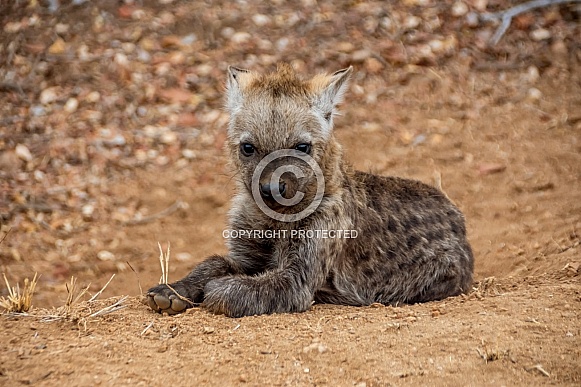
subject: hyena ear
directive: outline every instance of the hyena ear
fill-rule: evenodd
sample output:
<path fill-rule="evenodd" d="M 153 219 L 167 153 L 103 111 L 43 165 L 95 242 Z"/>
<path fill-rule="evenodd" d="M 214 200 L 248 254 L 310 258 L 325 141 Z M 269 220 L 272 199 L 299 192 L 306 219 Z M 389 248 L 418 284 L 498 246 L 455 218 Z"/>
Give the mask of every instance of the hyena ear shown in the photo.
<path fill-rule="evenodd" d="M 342 102 L 345 93 L 348 87 L 348 82 L 353 71 L 353 67 L 351 65 L 349 68 L 343 69 L 336 72 L 329 76 L 324 77 L 324 81 L 321 79 L 314 80 L 316 83 L 315 88 L 321 90 L 317 92 L 314 105 L 318 111 L 322 114 L 330 129 L 332 125 L 332 117 L 337 111 L 336 106 Z M 324 82 L 323 86 L 319 83 Z"/>
<path fill-rule="evenodd" d="M 228 78 L 226 84 L 226 110 L 232 115 L 241 109 L 243 100 L 243 89 L 247 83 L 247 79 L 251 74 L 249 70 L 237 68 L 229 65 L 228 70 Z"/>

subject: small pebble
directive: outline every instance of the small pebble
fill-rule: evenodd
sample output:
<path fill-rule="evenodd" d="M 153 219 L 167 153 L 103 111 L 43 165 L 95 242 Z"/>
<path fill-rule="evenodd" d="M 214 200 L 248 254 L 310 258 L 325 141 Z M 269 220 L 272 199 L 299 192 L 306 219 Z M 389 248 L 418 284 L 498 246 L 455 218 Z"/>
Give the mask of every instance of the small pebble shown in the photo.
<path fill-rule="evenodd" d="M 41 105 L 32 105 L 30 109 L 30 113 L 34 116 L 39 117 L 37 116 L 42 116 L 46 114 L 46 109 Z"/>
<path fill-rule="evenodd" d="M 270 22 L 270 17 L 266 15 L 262 14 L 256 14 L 252 17 L 253 23 L 259 27 L 260 27 L 264 26 Z"/>
<path fill-rule="evenodd" d="M 539 101 L 542 97 L 542 93 L 539 89 L 535 88 L 530 88 L 527 92 L 527 99 L 534 102 Z"/>
<path fill-rule="evenodd" d="M 187 262 L 189 261 L 193 258 L 191 254 L 186 252 L 181 252 L 183 253 L 178 253 L 176 256 L 177 261 L 182 262 Z"/>
<path fill-rule="evenodd" d="M 538 41 L 546 40 L 550 38 L 551 38 L 551 33 L 548 29 L 540 28 L 535 30 L 531 31 L 530 35 L 533 40 Z"/>
<path fill-rule="evenodd" d="M 56 101 L 58 97 L 57 92 L 57 88 L 55 87 L 52 87 L 45 89 L 41 92 L 40 97 L 40 103 L 44 105 L 46 105 Z"/>
<path fill-rule="evenodd" d="M 30 151 L 26 146 L 22 144 L 18 144 L 15 149 L 16 155 L 22 160 L 27 161 L 27 162 L 32 160 L 34 158 L 33 157 Z"/>
<path fill-rule="evenodd" d="M 164 144 L 171 144 L 176 142 L 178 137 L 176 133 L 172 131 L 167 131 L 160 136 L 160 142 Z"/>
<path fill-rule="evenodd" d="M 69 29 L 69 25 L 67 24 L 61 23 L 57 23 L 55 27 L 55 32 L 58 34 L 63 34 L 67 33 Z"/>
<path fill-rule="evenodd" d="M 125 42 L 121 44 L 123 50 L 126 54 L 130 54 L 134 52 L 136 48 L 136 45 L 133 43 L 129 42 Z"/>
<path fill-rule="evenodd" d="M 94 92 L 90 92 L 85 98 L 86 101 L 90 103 L 94 103 L 99 101 L 101 96 L 100 97 L 100 93 L 96 91 L 92 91 Z"/>
<path fill-rule="evenodd" d="M 278 51 L 282 51 L 286 49 L 288 46 L 290 42 L 291 41 L 287 38 L 285 37 L 278 39 L 275 45 Z"/>
<path fill-rule="evenodd" d="M 115 258 L 114 254 L 108 251 L 104 250 L 100 251 L 97 254 L 98 259 L 102 260 L 103 261 L 107 261 L 114 260 Z"/>
<path fill-rule="evenodd" d="M 123 67 L 129 67 L 130 63 L 130 62 L 127 57 L 124 53 L 116 53 L 114 59 L 115 63 Z"/>
<path fill-rule="evenodd" d="M 69 98 L 65 104 L 63 109 L 67 112 L 70 113 L 74 112 L 77 110 L 78 106 L 78 100 L 75 98 Z"/>
<path fill-rule="evenodd" d="M 466 24 L 471 27 L 474 28 L 478 26 L 479 24 L 479 17 L 477 13 L 475 12 L 469 12 L 466 16 Z"/>
<path fill-rule="evenodd" d="M 353 62 L 361 62 L 368 58 L 370 58 L 372 53 L 369 50 L 365 49 L 354 51 L 351 57 L 351 58 Z"/>
<path fill-rule="evenodd" d="M 526 77 L 529 83 L 534 84 L 537 82 L 540 77 L 539 71 L 537 67 L 535 66 L 529 66 L 527 70 L 527 72 Z"/>
<path fill-rule="evenodd" d="M 444 47 L 444 42 L 440 40 L 431 40 L 428 44 L 431 49 L 432 52 L 437 53 L 443 51 Z"/>
<path fill-rule="evenodd" d="M 81 210 L 82 215 L 85 220 L 90 219 L 92 218 L 94 211 L 95 207 L 91 204 L 87 204 L 83 206 Z"/>
<path fill-rule="evenodd" d="M 226 38 L 227 39 L 231 39 L 235 33 L 235 30 L 231 27 L 226 27 L 222 29 L 221 32 L 222 37 Z"/>
<path fill-rule="evenodd" d="M 404 28 L 407 29 L 414 29 L 420 25 L 421 20 L 419 17 L 413 16 L 407 16 L 403 24 Z"/>
<path fill-rule="evenodd" d="M 251 39 L 251 35 L 249 33 L 245 32 L 235 32 L 230 39 L 233 42 L 231 43 L 240 44 L 245 43 L 249 41 Z"/>
<path fill-rule="evenodd" d="M 463 2 L 459 1 L 453 4 L 451 12 L 453 16 L 458 17 L 466 15 L 468 12 L 468 6 Z"/>

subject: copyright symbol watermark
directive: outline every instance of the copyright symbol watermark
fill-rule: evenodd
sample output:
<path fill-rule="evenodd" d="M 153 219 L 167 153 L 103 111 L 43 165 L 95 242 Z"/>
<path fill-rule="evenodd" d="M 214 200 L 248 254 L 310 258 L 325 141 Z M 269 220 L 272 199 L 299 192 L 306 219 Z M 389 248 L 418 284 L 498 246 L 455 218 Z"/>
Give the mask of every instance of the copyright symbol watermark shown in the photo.
<path fill-rule="evenodd" d="M 273 219 L 284 222 L 292 222 L 300 220 L 308 216 L 316 210 L 322 201 L 325 189 L 325 183 L 323 173 L 319 165 L 312 157 L 305 153 L 292 149 L 282 149 L 270 153 L 259 162 L 254 171 L 251 183 L 253 198 L 260 209 L 268 216 Z M 314 173 L 317 185 L 317 189 L 315 194 L 308 206 L 299 212 L 290 214 L 277 212 L 269 207 L 264 200 L 261 191 L 261 184 L 260 180 L 266 168 L 272 165 L 281 158 L 285 158 L 300 163 L 305 163 Z M 280 183 L 282 175 L 288 173 L 293 175 L 297 181 L 306 177 L 304 170 L 293 163 L 285 162 L 274 170 L 270 177 L 270 198 L 280 205 L 286 207 L 291 207 L 300 203 L 305 197 L 305 193 L 297 189 L 292 198 L 285 198 L 280 191 Z"/>

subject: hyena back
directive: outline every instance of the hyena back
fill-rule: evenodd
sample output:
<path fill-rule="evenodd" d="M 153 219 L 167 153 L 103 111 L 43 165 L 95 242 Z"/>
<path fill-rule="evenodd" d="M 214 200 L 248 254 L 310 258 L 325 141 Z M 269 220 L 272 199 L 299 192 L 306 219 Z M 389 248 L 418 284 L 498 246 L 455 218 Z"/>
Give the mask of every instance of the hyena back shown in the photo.
<path fill-rule="evenodd" d="M 226 107 L 231 116 L 227 145 L 231 163 L 237 174 L 237 191 L 229 217 L 229 230 L 279 230 L 275 237 L 247 237 L 227 239 L 228 255 L 209 257 L 184 278 L 168 286 L 159 284 L 148 291 L 146 301 L 153 310 L 174 315 L 199 302 L 210 311 L 234 317 L 262 314 L 305 311 L 315 302 L 354 305 L 415 303 L 441 299 L 467 292 L 472 284 L 473 256 L 467 240 L 463 214 L 440 190 L 414 180 L 379 176 L 352 170 L 343 160 L 341 148 L 333 133 L 333 117 L 346 89 L 352 68 L 304 80 L 287 65 L 282 63 L 273 74 L 260 74 L 231 67 L 228 71 Z M 290 157 L 281 157 L 269 164 L 256 181 L 254 173 L 261 160 L 272 153 L 284 149 L 307 155 L 316 161 L 324 178 L 324 194 L 317 193 L 318 179 L 311 167 Z M 272 211 L 293 217 L 317 198 L 321 201 L 313 213 L 301 219 L 287 221 L 271 218 L 256 204 L 253 188 Z M 337 237 L 290 237 L 292 230 L 355 230 L 355 238 Z M 288 173 L 272 178 L 278 168 L 290 165 L 300 170 L 298 177 Z M 298 193 L 304 196 L 293 206 L 280 205 L 280 199 L 292 199 Z"/>

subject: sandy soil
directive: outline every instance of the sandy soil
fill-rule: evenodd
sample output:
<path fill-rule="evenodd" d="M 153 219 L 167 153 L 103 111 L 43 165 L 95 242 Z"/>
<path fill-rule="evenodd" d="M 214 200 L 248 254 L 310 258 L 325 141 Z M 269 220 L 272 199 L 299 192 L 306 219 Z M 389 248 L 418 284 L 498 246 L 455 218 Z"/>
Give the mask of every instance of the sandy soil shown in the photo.
<path fill-rule="evenodd" d="M 1 221 L 0 268 L 13 284 L 41 273 L 31 312 L 26 316 L 0 315 L 0 385 L 161 385 L 314 385 L 367 386 L 412 385 L 580 385 L 581 379 L 581 36 L 578 11 L 568 6 L 538 10 L 520 17 L 495 48 L 482 43 L 496 30 L 492 24 L 467 25 L 467 14 L 457 16 L 451 2 L 407 2 L 389 6 L 374 2 L 339 6 L 324 2 L 290 2 L 275 8 L 284 22 L 299 18 L 291 27 L 279 27 L 272 6 L 255 3 L 202 5 L 177 1 L 168 5 L 148 1 L 128 5 L 106 0 L 100 6 L 63 4 L 53 15 L 41 5 L 7 7 L 2 17 L 0 111 L 0 207 Z M 431 184 L 440 181 L 445 192 L 465 213 L 476 261 L 474 290 L 470 294 L 438 302 L 398 307 L 373 306 L 361 308 L 319 305 L 304 313 L 230 319 L 195 309 L 174 317 L 156 315 L 139 303 L 140 289 L 156 284 L 160 275 L 157 242 L 171 242 L 170 281 L 185 275 L 195 264 L 210 254 L 226 252 L 222 235 L 234 186 L 222 149 L 226 116 L 220 109 L 225 66 L 232 64 L 268 70 L 276 60 L 285 60 L 310 73 L 354 65 L 357 71 L 335 127 L 347 159 L 358 169 L 418 179 Z M 63 318 L 67 283 L 72 275 L 94 295 L 114 273 L 115 277 L 98 300 L 80 302 Z M 385 17 L 404 23 L 409 16 L 418 16 L 419 25 L 396 36 Z M 126 294 L 125 308 L 101 317 L 88 316 L 114 302 Z M 456 40 L 447 51 L 438 51 L 434 39 L 444 43 L 452 35 Z M 79 49 L 84 43 L 97 59 L 83 61 Z M 489 1 L 489 11 L 508 8 L 511 2 Z M 186 204 L 162 216 L 151 217 L 178 202 Z M 431 41 L 433 54 L 416 56 Z M 547 39 L 535 39 L 538 29 L 549 31 Z M 478 13 L 480 2 L 472 1 L 467 11 Z M 151 57 L 138 60 L 140 50 L 148 51 Z M 439 26 L 432 25 L 434 14 L 442 20 Z M 55 98 L 43 94 L 52 87 Z"/>

